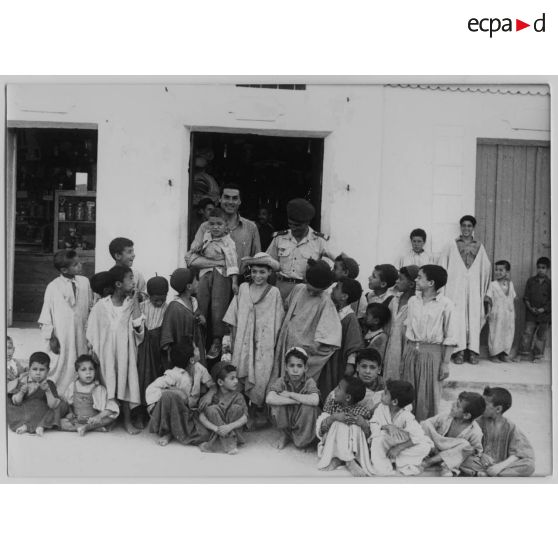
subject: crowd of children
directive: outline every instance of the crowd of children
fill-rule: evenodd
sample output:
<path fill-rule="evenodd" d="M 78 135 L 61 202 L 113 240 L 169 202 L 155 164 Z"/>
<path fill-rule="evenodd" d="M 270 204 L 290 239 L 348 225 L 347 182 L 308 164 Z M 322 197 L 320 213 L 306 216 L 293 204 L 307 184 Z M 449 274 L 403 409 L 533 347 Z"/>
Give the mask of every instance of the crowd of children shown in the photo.
<path fill-rule="evenodd" d="M 54 265 L 61 274 L 48 285 L 39 322 L 50 356 L 44 352 L 33 352 L 26 367 L 14 359 L 13 341 L 8 337 L 7 363 L 8 425 L 16 433 L 38 433 L 54 428 L 83 435 L 90 431 L 110 431 L 120 414 L 127 433 L 136 434 L 147 427 L 163 447 L 172 440 L 198 446 L 202 451 L 235 454 L 244 432 L 271 422 L 280 431 L 276 447 L 318 448 L 318 467 L 328 471 L 344 465 L 354 476 L 420 474 L 425 468 L 438 467 L 443 476 L 462 474 L 480 476 L 531 475 L 534 470 L 534 455 L 527 439 L 503 414 L 511 407 L 511 394 L 503 388 L 486 388 L 483 394 L 462 392 L 448 414 L 439 414 L 442 383 L 448 377 L 450 358 L 464 344 L 456 320 L 456 301 L 447 296 L 448 271 L 423 250 L 427 234 L 421 229 L 411 231 L 411 252 L 401 258 L 399 270 L 389 263 L 376 265 L 369 279 L 370 292 L 365 295 L 357 279 L 359 268 L 357 261 L 342 253 L 331 266 L 326 260 L 308 260 L 304 281 L 294 284 L 285 300 L 272 280 L 280 265 L 268 252 L 239 259 L 221 208 L 208 209 L 206 230 L 192 245 L 185 259 L 187 267 L 176 269 L 170 276 L 170 286 L 177 294 L 168 302 L 169 282 L 163 275 L 146 280 L 134 267 L 134 243 L 127 238 L 115 238 L 108 247 L 116 265 L 88 280 L 82 276 L 79 255 L 71 249 L 55 253 Z M 483 299 L 491 360 L 509 362 L 514 334 L 514 291 L 508 261 L 498 260 Z M 537 275 L 528 281 L 524 299 L 528 316 L 518 355 L 541 359 L 551 312 L 548 257 L 537 260 Z M 485 265 L 483 249 L 464 235 L 468 265 Z"/>

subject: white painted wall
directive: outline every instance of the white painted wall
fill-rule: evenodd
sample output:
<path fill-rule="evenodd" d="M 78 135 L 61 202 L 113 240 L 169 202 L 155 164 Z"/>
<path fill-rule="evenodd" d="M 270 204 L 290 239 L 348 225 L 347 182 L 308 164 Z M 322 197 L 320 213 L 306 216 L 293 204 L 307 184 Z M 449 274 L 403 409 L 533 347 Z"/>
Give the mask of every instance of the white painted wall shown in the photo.
<path fill-rule="evenodd" d="M 549 126 L 549 97 L 432 91 L 375 86 L 309 85 L 306 91 L 292 91 L 240 88 L 229 85 L 111 85 L 24 85 L 9 85 L 7 99 L 7 121 L 89 123 L 98 125 L 98 211 L 96 268 L 100 270 L 112 265 L 106 246 L 116 236 L 129 236 L 136 244 L 136 265 L 148 278 L 156 272 L 167 275 L 181 263 L 186 241 L 187 222 L 189 135 L 191 130 L 210 129 L 235 132 L 255 131 L 280 135 L 309 135 L 325 138 L 323 183 L 322 230 L 331 235 L 333 252 L 345 251 L 360 261 L 363 284 L 375 263 L 395 261 L 400 252 L 406 249 L 409 230 L 419 225 L 426 229 L 436 251 L 457 233 L 456 222 L 463 213 L 474 211 L 476 137 L 550 139 L 547 131 Z"/>

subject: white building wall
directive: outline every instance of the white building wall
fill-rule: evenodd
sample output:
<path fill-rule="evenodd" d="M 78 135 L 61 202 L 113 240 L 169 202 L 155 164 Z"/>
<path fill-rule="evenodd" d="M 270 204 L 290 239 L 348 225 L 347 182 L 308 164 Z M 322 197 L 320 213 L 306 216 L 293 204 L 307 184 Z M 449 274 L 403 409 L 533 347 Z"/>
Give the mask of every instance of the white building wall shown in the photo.
<path fill-rule="evenodd" d="M 341 86 L 309 85 L 306 91 L 295 91 L 242 88 L 227 85 L 26 85 L 8 86 L 7 121 L 84 123 L 97 124 L 99 135 L 97 181 L 98 209 L 96 269 L 107 269 L 112 263 L 107 247 L 112 237 L 127 236 L 136 242 L 136 265 L 148 278 L 156 272 L 167 275 L 181 263 L 186 246 L 190 131 L 211 130 L 325 137 L 322 206 L 322 231 L 330 235 L 333 252 L 345 251 L 360 261 L 363 284 L 375 263 L 391 261 L 408 246 L 408 232 L 418 225 L 427 230 L 435 252 L 457 233 L 456 222 L 463 213 L 474 211 L 476 137 L 549 139 L 549 97 L 421 90 L 376 86 Z"/>

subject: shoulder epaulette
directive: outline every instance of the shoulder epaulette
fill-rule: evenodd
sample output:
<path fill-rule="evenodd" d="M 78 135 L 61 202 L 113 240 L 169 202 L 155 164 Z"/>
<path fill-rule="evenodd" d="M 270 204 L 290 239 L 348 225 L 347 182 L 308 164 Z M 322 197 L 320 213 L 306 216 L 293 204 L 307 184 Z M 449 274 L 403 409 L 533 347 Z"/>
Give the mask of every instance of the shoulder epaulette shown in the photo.
<path fill-rule="evenodd" d="M 288 230 L 277 231 L 273 233 L 272 237 L 275 238 L 275 237 L 284 235 L 288 234 L 289 230 L 287 229 Z"/>
<path fill-rule="evenodd" d="M 325 240 L 325 241 L 329 241 L 330 238 L 329 235 L 322 233 L 318 231 L 314 231 L 314 234 L 319 237 Z"/>

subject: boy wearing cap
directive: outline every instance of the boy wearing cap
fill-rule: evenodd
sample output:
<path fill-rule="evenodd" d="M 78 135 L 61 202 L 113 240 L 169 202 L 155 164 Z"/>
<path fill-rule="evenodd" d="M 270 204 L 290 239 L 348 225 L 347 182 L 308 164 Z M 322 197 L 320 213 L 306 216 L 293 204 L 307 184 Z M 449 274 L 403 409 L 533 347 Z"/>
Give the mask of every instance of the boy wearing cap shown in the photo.
<path fill-rule="evenodd" d="M 252 404 L 251 410 L 258 411 L 263 417 L 266 392 L 273 368 L 274 349 L 284 316 L 283 302 L 279 290 L 268 283 L 271 273 L 279 269 L 279 263 L 264 252 L 243 259 L 243 264 L 250 268 L 251 282 L 240 285 L 238 294 L 233 299 L 222 321 L 231 326 L 232 363 L 237 370 L 242 389 Z"/>
<path fill-rule="evenodd" d="M 342 328 L 338 314 L 334 304 L 327 292 L 328 287 L 332 284 L 334 278 L 333 273 L 326 262 L 311 260 L 308 265 L 305 278 L 307 284 L 296 285 L 287 298 L 286 302 L 288 309 L 280 331 L 276 347 L 273 374 L 273 378 L 282 377 L 285 373 L 285 355 L 288 347 L 297 346 L 304 348 L 308 354 L 308 376 L 317 382 L 323 367 L 333 354 L 341 345 Z"/>
<path fill-rule="evenodd" d="M 266 253 L 279 262 L 280 270 L 277 276 L 277 286 L 285 300 L 298 282 L 303 284 L 307 265 L 309 259 L 318 260 L 324 256 L 334 260 L 335 256 L 330 252 L 327 246 L 327 237 L 313 230 L 309 225 L 315 214 L 315 209 L 306 199 L 296 198 L 287 203 L 287 212 L 289 229 L 275 233 Z"/>

